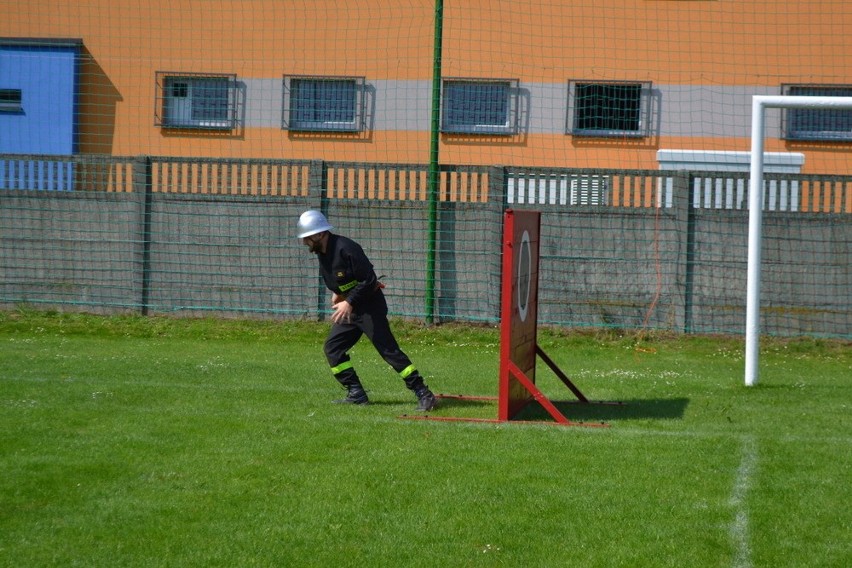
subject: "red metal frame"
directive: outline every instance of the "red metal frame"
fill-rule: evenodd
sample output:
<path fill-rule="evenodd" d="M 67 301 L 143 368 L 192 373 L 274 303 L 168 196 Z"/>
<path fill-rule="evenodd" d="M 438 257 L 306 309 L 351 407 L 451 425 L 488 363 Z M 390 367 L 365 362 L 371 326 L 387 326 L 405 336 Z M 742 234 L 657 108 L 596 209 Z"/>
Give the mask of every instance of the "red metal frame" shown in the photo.
<path fill-rule="evenodd" d="M 541 405 L 558 425 L 594 427 L 605 427 L 609 424 L 574 422 L 565 417 L 535 384 L 535 371 L 538 356 L 572 392 L 581 404 L 591 402 L 537 343 L 537 320 L 540 226 L 540 211 L 517 211 L 509 209 L 504 214 L 504 230 L 502 246 L 501 339 L 497 419 L 445 417 L 431 415 L 405 416 L 402 418 L 448 421 L 461 421 L 499 423 L 514 420 L 520 411 L 534 401 Z M 439 395 L 439 398 L 470 400 L 495 400 L 495 397 L 484 397 L 457 395 Z"/>

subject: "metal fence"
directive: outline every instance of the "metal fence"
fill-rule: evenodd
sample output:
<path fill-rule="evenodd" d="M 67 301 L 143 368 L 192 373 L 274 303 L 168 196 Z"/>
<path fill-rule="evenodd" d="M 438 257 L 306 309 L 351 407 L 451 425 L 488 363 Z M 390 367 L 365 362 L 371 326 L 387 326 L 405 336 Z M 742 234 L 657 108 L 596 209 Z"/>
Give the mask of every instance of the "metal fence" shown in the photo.
<path fill-rule="evenodd" d="M 387 274 L 389 302 L 394 315 L 425 319 L 494 322 L 499 320 L 501 216 L 507 207 L 542 210 L 539 322 L 561 326 L 664 330 L 692 333 L 742 333 L 744 327 L 747 253 L 747 173 L 640 170 L 590 170 L 505 167 L 442 166 L 439 179 L 434 273 L 427 270 L 430 230 L 426 165 L 270 160 L 185 159 L 158 157 L 75 156 L 71 157 L 2 155 L 0 161 L 0 301 L 8 307 L 23 303 L 107 313 L 251 314 L 260 317 L 322 317 L 328 310 L 327 294 L 320 285 L 314 261 L 293 235 L 295 220 L 305 208 L 323 209 L 340 232 L 362 242 L 380 274 Z M 762 322 L 766 334 L 850 337 L 852 326 L 852 177 L 767 173 L 764 200 Z M 426 303 L 429 274 L 433 274 L 434 304 Z"/>

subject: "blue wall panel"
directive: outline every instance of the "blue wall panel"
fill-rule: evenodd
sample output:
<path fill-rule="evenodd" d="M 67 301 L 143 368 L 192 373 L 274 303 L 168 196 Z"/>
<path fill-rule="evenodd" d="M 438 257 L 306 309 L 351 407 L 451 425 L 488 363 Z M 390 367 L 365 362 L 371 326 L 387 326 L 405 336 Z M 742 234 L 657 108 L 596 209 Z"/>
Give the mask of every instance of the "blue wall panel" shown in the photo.
<path fill-rule="evenodd" d="M 73 154 L 76 149 L 75 110 L 77 93 L 76 80 L 77 48 L 36 45 L 0 45 L 0 88 L 22 90 L 22 112 L 0 112 L 0 153 L 47 154 Z"/>

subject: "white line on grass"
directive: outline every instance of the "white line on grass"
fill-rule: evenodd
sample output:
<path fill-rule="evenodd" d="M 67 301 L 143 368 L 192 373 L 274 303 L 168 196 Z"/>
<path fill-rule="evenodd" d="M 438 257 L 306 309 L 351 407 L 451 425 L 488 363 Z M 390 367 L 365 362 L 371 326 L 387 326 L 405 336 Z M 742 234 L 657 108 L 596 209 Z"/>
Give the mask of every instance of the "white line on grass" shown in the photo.
<path fill-rule="evenodd" d="M 749 513 L 746 499 L 757 464 L 757 444 L 754 436 L 745 436 L 743 440 L 741 458 L 730 500 L 736 516 L 730 528 L 730 533 L 735 549 L 733 568 L 752 568 L 749 528 Z"/>

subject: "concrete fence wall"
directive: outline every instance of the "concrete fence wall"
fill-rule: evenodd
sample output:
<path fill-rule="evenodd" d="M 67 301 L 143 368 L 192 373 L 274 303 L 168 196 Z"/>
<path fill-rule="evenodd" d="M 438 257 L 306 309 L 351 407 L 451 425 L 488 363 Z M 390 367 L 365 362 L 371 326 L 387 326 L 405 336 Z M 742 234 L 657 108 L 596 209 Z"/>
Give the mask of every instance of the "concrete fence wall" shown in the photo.
<path fill-rule="evenodd" d="M 100 187 L 89 178 L 87 190 L 57 191 L 10 187 L 11 177 L 0 192 L 0 303 L 8 307 L 23 304 L 106 313 L 126 312 L 267 317 L 321 317 L 328 312 L 329 294 L 320 285 L 314 260 L 293 233 L 298 215 L 308 207 L 323 210 L 339 232 L 353 237 L 364 246 L 385 283 L 393 314 L 424 319 L 430 218 L 428 203 L 420 199 L 386 199 L 374 197 L 379 178 L 376 165 L 334 164 L 334 168 L 357 172 L 334 188 L 340 197 L 329 197 L 326 163 L 229 165 L 228 182 L 215 182 L 216 191 L 167 191 L 167 187 L 186 189 L 188 167 L 162 167 L 155 158 L 78 162 L 72 170 L 98 173 Z M 549 176 L 610 179 L 608 196 L 587 184 L 575 184 L 575 189 L 598 191 L 596 200 L 537 200 L 528 191 L 519 199 L 519 179 L 546 179 L 544 172 L 492 167 L 445 170 L 436 213 L 435 321 L 498 322 L 500 310 L 502 214 L 509 207 L 541 210 L 542 224 L 539 322 L 561 326 L 654 329 L 693 333 L 743 333 L 745 318 L 748 212 L 741 209 L 696 207 L 696 178 L 707 179 L 708 172 L 610 171 L 555 171 Z M 852 216 L 843 212 L 764 211 L 762 315 L 763 332 L 781 335 L 850 336 L 852 325 Z M 408 194 L 418 195 L 423 166 L 387 166 L 397 179 L 414 180 Z M 823 182 L 811 176 L 798 176 L 799 187 Z M 846 178 L 831 181 L 831 187 L 850 187 Z M 656 192 L 663 186 L 671 195 L 661 202 Z M 154 183 L 167 170 L 170 185 Z M 254 191 L 261 182 L 269 191 Z"/>

